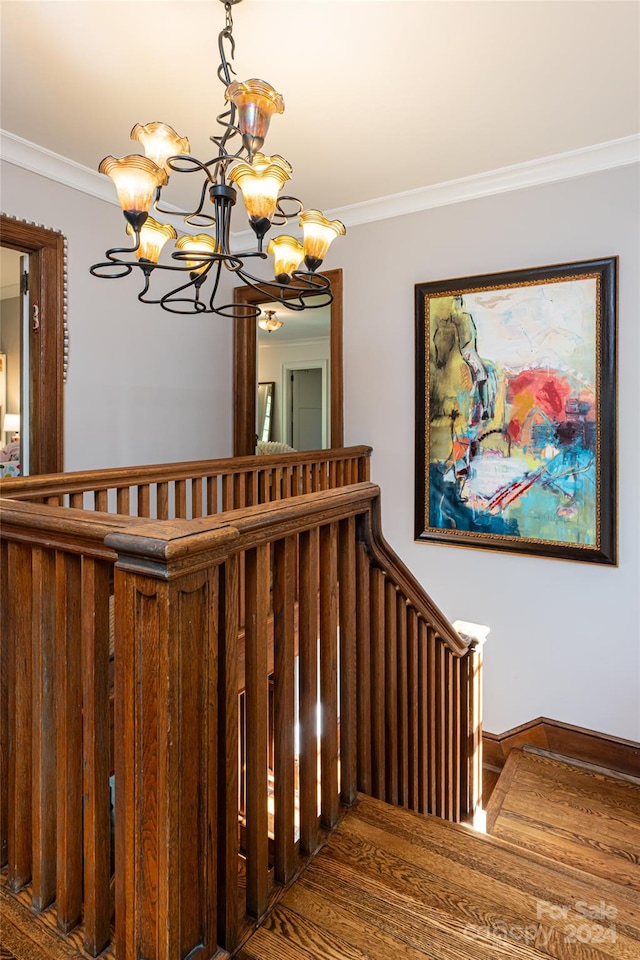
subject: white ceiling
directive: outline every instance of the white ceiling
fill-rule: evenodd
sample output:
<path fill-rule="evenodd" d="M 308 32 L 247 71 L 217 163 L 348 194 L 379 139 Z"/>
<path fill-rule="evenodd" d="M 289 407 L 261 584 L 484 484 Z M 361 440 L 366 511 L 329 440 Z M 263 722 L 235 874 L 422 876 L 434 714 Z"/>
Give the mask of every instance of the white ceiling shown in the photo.
<path fill-rule="evenodd" d="M 285 155 L 295 170 L 291 189 L 307 206 L 329 210 L 630 136 L 639 130 L 639 4 L 634 0 L 539 0 L 247 0 L 233 7 L 237 78 L 261 77 L 275 86 L 285 99 L 286 113 L 273 119 L 265 151 Z M 207 160 L 215 153 L 207 138 L 218 131 L 215 118 L 222 110 L 223 87 L 215 75 L 218 62 L 217 35 L 224 22 L 224 8 L 218 0 L 3 0 L 1 7 L 1 122 L 3 129 L 95 170 L 104 155 L 122 156 L 138 149 L 128 138 L 132 125 L 162 119 L 190 138 L 194 155 Z"/>

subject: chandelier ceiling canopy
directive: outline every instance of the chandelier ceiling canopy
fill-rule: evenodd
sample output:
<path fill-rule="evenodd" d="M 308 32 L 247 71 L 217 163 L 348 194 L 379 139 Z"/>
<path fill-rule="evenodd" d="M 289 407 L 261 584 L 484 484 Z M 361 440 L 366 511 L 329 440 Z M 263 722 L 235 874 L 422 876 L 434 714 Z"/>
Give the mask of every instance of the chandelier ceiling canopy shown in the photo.
<path fill-rule="evenodd" d="M 143 285 L 137 299 L 179 314 L 213 313 L 223 316 L 259 316 L 260 308 L 250 304 L 218 304 L 217 297 L 223 267 L 269 300 L 276 300 L 294 310 L 327 305 L 332 299 L 330 280 L 318 273 L 332 240 L 346 232 L 342 222 L 328 219 L 317 209 L 305 209 L 297 198 L 280 193 L 292 174 L 291 165 L 280 155 L 269 156 L 262 152 L 272 116 L 285 112 L 283 97 L 264 80 L 254 79 L 243 82 L 232 80 L 234 48 L 232 6 L 242 0 L 220 0 L 225 6 L 225 25 L 218 38 L 220 61 L 216 74 L 225 87 L 225 110 L 216 118 L 223 131 L 210 138 L 217 147 L 217 155 L 204 163 L 191 155 L 189 141 L 163 122 L 135 123 L 130 136 L 145 151 L 118 159 L 109 155 L 99 164 L 99 172 L 112 178 L 133 245 L 106 250 L 106 261 L 92 266 L 89 272 L 100 278 L 119 279 L 139 270 Z M 178 211 L 161 206 L 162 192 L 173 174 L 197 175 L 199 190 L 192 210 Z M 230 246 L 231 213 L 240 190 L 249 222 L 256 237 L 255 250 L 232 252 Z M 272 237 L 263 251 L 265 237 L 272 226 L 281 226 L 296 217 L 302 232 L 302 242 L 286 233 Z M 273 279 L 265 280 L 250 273 L 249 263 L 273 257 Z M 159 275 L 178 281 L 168 291 L 152 293 L 150 288 Z M 151 215 L 151 211 L 160 218 L 179 217 L 193 231 L 179 235 L 174 225 Z M 169 240 L 175 245 L 169 258 L 167 254 Z"/>

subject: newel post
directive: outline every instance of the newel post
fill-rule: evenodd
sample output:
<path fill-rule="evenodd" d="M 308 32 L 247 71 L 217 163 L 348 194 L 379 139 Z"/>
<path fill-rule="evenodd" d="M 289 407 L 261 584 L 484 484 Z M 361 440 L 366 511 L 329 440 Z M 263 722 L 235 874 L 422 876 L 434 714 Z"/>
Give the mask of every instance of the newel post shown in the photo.
<path fill-rule="evenodd" d="M 218 633 L 218 603 L 223 575 L 220 565 L 238 534 L 233 528 L 203 529 L 203 522 L 166 521 L 122 532 L 110 534 L 105 542 L 119 553 L 115 571 L 115 726 L 114 763 L 116 786 L 116 947 L 118 960 L 178 960 L 215 955 L 217 947 L 218 767 Z"/>
<path fill-rule="evenodd" d="M 461 636 L 469 642 L 469 649 L 461 661 L 462 731 L 462 761 L 461 818 L 463 822 L 473 823 L 475 817 L 482 805 L 482 681 L 483 647 L 489 632 L 489 627 L 462 621 L 454 621 L 453 626 Z"/>

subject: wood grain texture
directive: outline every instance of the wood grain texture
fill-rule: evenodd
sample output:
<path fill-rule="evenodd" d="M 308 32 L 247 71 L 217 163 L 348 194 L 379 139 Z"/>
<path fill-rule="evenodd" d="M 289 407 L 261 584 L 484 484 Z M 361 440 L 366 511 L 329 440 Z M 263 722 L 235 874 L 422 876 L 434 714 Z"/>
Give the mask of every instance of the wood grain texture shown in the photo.
<path fill-rule="evenodd" d="M 631 896 L 617 894 L 619 884 L 597 880 L 569 866 L 561 865 L 435 817 L 423 817 L 360 794 L 357 804 L 349 811 L 309 866 L 239 953 L 241 960 L 303 959 L 308 960 L 396 960 L 541 960 L 552 956 L 559 960 L 635 960 L 640 949 L 640 917 Z M 601 901 L 618 905 L 615 924 L 606 918 L 584 920 L 582 905 Z"/>
<path fill-rule="evenodd" d="M 543 853 L 550 858 L 587 871 L 596 877 L 621 883 L 640 894 L 640 782 L 634 783 L 563 762 L 551 756 L 513 749 L 487 807 L 487 829 L 493 835 L 527 849 Z"/>
<path fill-rule="evenodd" d="M 485 762 L 492 769 L 502 769 L 511 750 L 528 746 L 536 746 L 567 757 L 592 763 L 626 775 L 640 777 L 640 743 L 623 739 L 548 718 L 541 717 L 500 734 L 483 732 L 483 751 Z"/>

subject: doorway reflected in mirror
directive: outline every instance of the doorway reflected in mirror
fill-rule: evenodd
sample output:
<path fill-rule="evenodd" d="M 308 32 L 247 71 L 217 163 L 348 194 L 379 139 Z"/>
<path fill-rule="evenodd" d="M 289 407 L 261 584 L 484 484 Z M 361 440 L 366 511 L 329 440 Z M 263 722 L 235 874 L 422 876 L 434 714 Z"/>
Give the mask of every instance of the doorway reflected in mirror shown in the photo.
<path fill-rule="evenodd" d="M 325 274 L 331 281 L 334 300 L 329 305 L 298 311 L 264 300 L 258 289 L 235 288 L 234 303 L 248 304 L 262 311 L 273 310 L 280 325 L 263 330 L 255 317 L 237 317 L 234 322 L 234 456 L 242 456 L 255 454 L 262 420 L 258 418 L 258 383 L 271 382 L 275 384 L 270 442 L 301 450 L 339 448 L 343 445 L 342 291 L 342 270 L 331 270 Z"/>

